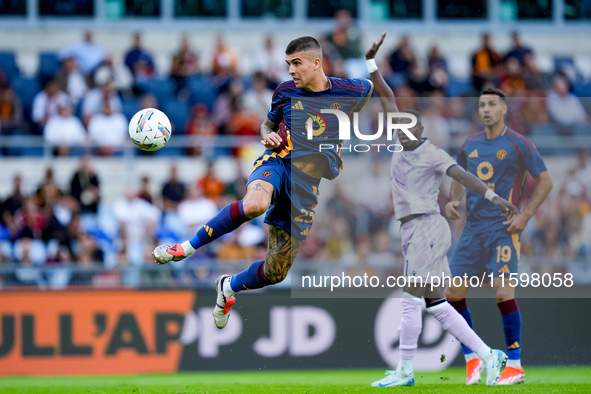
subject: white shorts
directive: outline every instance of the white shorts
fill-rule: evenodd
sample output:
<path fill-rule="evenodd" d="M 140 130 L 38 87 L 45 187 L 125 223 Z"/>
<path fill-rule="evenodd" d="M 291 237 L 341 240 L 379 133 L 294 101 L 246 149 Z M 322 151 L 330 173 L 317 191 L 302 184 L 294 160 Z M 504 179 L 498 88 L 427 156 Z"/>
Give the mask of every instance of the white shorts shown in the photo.
<path fill-rule="evenodd" d="M 436 276 L 441 277 L 441 275 L 450 276 L 447 254 L 451 245 L 451 231 L 448 223 L 442 215 L 438 214 L 427 214 L 411 220 L 405 223 L 401 227 L 401 237 L 405 263 L 404 276 L 419 276 L 426 280 L 426 278 Z"/>

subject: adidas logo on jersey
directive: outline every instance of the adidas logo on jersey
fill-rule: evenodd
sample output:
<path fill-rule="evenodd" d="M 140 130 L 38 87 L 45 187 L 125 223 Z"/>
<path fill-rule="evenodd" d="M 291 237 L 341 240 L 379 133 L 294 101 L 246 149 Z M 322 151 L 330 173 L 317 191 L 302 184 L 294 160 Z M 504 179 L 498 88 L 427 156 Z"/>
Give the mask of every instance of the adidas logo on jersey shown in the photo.
<path fill-rule="evenodd" d="M 479 156 L 477 151 L 475 148 L 475 150 L 471 152 L 468 156 L 470 158 L 478 158 Z"/>
<path fill-rule="evenodd" d="M 293 109 L 302 109 L 304 108 L 301 102 L 302 101 L 298 101 L 298 102 L 290 107 Z"/>

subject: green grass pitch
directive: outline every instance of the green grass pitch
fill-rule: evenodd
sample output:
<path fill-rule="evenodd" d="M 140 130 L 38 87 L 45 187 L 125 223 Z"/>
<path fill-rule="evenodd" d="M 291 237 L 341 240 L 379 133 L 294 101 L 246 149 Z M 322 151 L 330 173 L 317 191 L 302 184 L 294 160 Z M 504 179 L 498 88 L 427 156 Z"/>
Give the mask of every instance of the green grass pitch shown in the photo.
<path fill-rule="evenodd" d="M 74 377 L 14 377 L 0 378 L 0 393 L 7 393 L 251 393 L 370 393 L 386 391 L 406 391 L 416 393 L 488 393 L 492 392 L 539 393 L 591 393 L 591 367 L 559 367 L 537 368 L 531 367 L 525 369 L 527 383 L 509 387 L 505 386 L 488 387 L 483 384 L 468 387 L 464 385 L 465 371 L 461 369 L 450 369 L 440 372 L 416 373 L 416 386 L 408 388 L 373 388 L 368 385 L 383 376 L 383 370 L 289 371 L 271 372 L 267 371 L 163 374 L 124 376 Z"/>

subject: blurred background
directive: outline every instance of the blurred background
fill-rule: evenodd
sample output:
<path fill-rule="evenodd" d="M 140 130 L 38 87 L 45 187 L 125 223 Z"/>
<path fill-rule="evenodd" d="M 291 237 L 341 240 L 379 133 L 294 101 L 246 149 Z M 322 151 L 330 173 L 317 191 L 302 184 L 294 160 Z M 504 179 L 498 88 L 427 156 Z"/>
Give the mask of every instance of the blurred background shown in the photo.
<path fill-rule="evenodd" d="M 382 30 L 389 32 L 376 60 L 398 98 L 399 107 L 420 109 L 429 140 L 454 155 L 465 138 L 480 129 L 475 97 L 484 86 L 503 88 L 509 98 L 508 126 L 531 138 L 542 153 L 555 183 L 554 190 L 522 235 L 522 272 L 574 273 L 575 283 L 591 283 L 591 126 L 591 0 L 489 0 L 467 1 L 429 0 L 334 0 L 319 2 L 287 0 L 0 0 L 0 287 L 5 288 L 175 288 L 211 287 L 219 272 L 236 272 L 266 254 L 266 227 L 261 218 L 248 223 L 180 264 L 157 267 L 149 254 L 157 244 L 186 240 L 225 204 L 243 197 L 252 162 L 263 150 L 257 136 L 277 84 L 288 79 L 283 50 L 290 40 L 307 33 L 321 40 L 326 74 L 339 77 L 367 77 L 363 54 Z M 321 203 L 310 238 L 304 243 L 295 270 L 321 266 L 324 272 L 401 274 L 403 264 L 397 223 L 393 218 L 389 181 L 389 152 L 361 155 L 345 154 L 345 172 L 334 182 L 323 182 Z M 134 113 L 144 107 L 160 108 L 173 123 L 173 136 L 164 150 L 148 153 L 137 150 L 127 137 L 127 122 Z M 445 181 L 440 204 L 447 202 L 449 185 Z M 463 223 L 451 223 L 457 240 Z M 381 109 L 373 103 L 367 107 L 375 113 Z M 530 178 L 525 188 L 531 192 L 533 185 Z M 357 190 L 373 190 L 370 196 Z"/>

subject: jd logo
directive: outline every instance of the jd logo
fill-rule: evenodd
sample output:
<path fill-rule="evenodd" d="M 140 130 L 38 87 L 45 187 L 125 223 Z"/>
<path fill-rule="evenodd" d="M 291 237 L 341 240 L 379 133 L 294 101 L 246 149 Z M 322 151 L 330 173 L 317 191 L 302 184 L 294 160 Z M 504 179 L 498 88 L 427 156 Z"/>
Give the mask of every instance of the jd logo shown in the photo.
<path fill-rule="evenodd" d="M 410 113 L 392 112 L 387 112 L 387 124 L 386 131 L 388 140 L 393 140 L 394 130 L 400 129 L 406 134 L 409 139 L 417 141 L 417 139 L 409 130 L 417 124 L 417 119 L 415 115 Z M 351 140 L 350 126 L 351 122 L 349 116 L 342 111 L 335 109 L 321 109 L 321 114 L 331 114 L 337 116 L 339 125 L 339 140 Z M 378 118 L 378 131 L 372 135 L 368 135 L 362 134 L 359 130 L 359 117 L 357 111 L 353 115 L 353 127 L 356 137 L 362 140 L 377 140 L 382 136 L 384 127 L 383 122 L 383 113 L 380 112 Z M 321 120 L 325 128 L 327 124 L 319 114 L 316 117 L 310 116 L 306 122 L 307 139 L 310 140 L 324 132 L 324 128 L 321 133 L 313 128 L 313 122 L 320 124 L 319 120 Z M 394 123 L 394 118 L 403 118 L 410 119 L 411 123 Z"/>
<path fill-rule="evenodd" d="M 449 366 L 460 352 L 460 345 L 454 337 L 444 331 L 440 323 L 432 316 L 426 312 L 423 305 L 423 314 L 422 329 L 414 359 L 415 368 L 422 370 L 442 370 Z M 374 332 L 377 350 L 387 364 L 392 367 L 396 367 L 399 359 L 399 332 L 395 328 L 399 326 L 402 312 L 400 298 L 403 294 L 399 291 L 398 294 L 385 299 L 377 313 Z M 443 354 L 446 358 L 441 361 Z"/>

